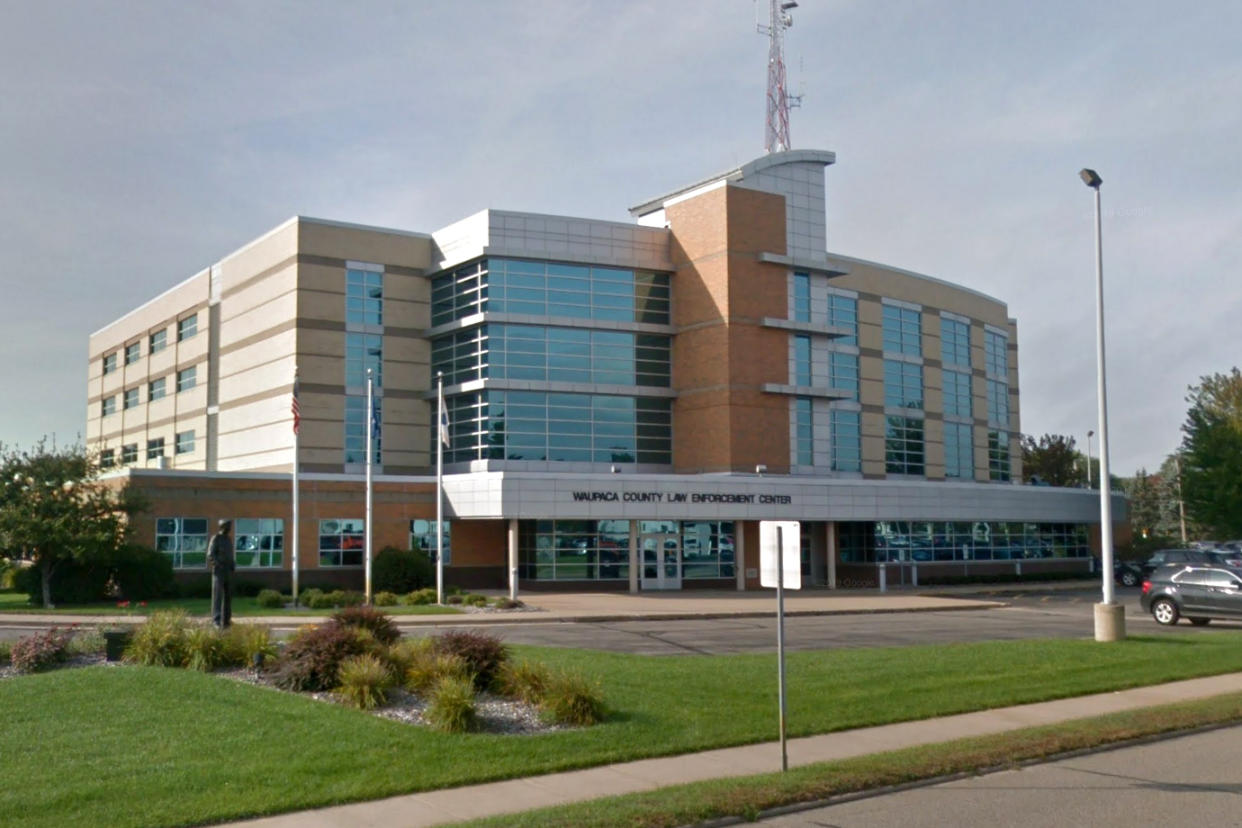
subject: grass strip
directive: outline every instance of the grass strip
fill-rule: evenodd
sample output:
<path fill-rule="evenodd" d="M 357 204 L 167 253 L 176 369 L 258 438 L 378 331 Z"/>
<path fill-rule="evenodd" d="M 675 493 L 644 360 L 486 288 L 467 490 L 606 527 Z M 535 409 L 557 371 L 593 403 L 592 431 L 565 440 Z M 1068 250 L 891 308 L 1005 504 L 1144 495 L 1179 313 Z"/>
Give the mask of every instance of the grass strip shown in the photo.
<path fill-rule="evenodd" d="M 122 608 L 114 601 L 64 606 L 48 609 L 31 605 L 25 593 L 0 593 L 0 614 L 16 614 L 106 616 L 132 615 L 137 618 L 159 610 L 184 609 L 192 616 L 206 616 L 211 614 L 210 598 L 180 598 L 151 600 L 141 607 Z M 232 605 L 233 617 L 328 617 L 336 609 L 280 608 L 259 607 L 256 597 L 235 596 Z M 396 616 L 438 614 L 461 614 L 456 607 L 433 605 L 397 605 L 381 608 L 385 613 Z"/>
<path fill-rule="evenodd" d="M 977 737 L 796 768 L 791 771 L 694 783 L 644 793 L 613 797 L 462 823 L 473 828 L 524 828 L 673 828 L 731 816 L 753 821 L 770 809 L 804 803 L 819 803 L 831 798 L 912 782 L 964 774 L 983 773 L 1134 740 L 1242 721 L 1242 694 L 1229 694 L 1208 699 L 1136 710 L 982 737 Z"/>

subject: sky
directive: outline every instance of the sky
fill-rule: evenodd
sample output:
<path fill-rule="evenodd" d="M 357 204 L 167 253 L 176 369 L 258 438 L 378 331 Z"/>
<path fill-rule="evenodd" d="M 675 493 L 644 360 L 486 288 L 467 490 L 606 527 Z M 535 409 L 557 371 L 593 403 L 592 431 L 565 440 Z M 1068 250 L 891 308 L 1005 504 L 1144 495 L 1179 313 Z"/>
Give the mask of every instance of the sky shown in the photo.
<path fill-rule="evenodd" d="M 0 0 L 0 443 L 29 446 L 45 435 L 70 443 L 84 432 L 88 335 L 296 214 L 429 232 L 487 207 L 629 221 L 628 207 L 763 155 L 767 40 L 754 31 L 768 4 L 741 0 L 321 1 Z M 1018 322 L 1021 431 L 1085 437 L 1096 425 L 1094 198 L 1077 173 L 1090 166 L 1101 174 L 1110 452 L 1113 474 L 1152 470 L 1180 443 L 1188 385 L 1240 364 L 1237 329 L 1242 315 L 1242 4 L 1229 0 L 1190 3 L 981 0 L 802 0 L 785 39 L 790 88 L 805 96 L 790 118 L 792 147 L 832 150 L 838 162 L 826 170 L 828 250 L 945 279 L 1002 299 Z"/>

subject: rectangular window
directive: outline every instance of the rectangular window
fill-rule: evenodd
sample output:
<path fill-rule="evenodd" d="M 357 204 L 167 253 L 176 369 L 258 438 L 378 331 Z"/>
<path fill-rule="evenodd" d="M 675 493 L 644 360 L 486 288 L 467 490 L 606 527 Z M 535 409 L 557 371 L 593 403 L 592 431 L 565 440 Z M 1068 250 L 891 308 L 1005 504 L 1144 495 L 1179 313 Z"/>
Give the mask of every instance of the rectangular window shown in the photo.
<path fill-rule="evenodd" d="M 847 336 L 835 339 L 834 342 L 850 345 L 857 345 L 858 324 L 857 319 L 857 299 L 836 294 L 829 294 L 829 324 L 834 326 L 848 329 L 851 333 Z"/>
<path fill-rule="evenodd" d="M 860 412 L 834 409 L 831 412 L 831 466 L 833 471 L 856 472 L 861 471 L 861 441 Z"/>
<path fill-rule="evenodd" d="M 886 470 L 888 474 L 925 475 L 924 430 L 923 419 L 889 416 L 886 419 Z"/>
<path fill-rule="evenodd" d="M 130 444 L 124 444 L 121 449 L 121 464 L 131 464 L 137 462 L 138 456 L 138 443 L 132 443 Z"/>
<path fill-rule="evenodd" d="M 947 478 L 956 478 L 973 479 L 974 475 L 973 454 L 973 431 L 972 426 L 966 424 L 947 422 L 944 424 L 945 434 L 944 442 L 945 458 L 945 473 Z"/>
<path fill-rule="evenodd" d="M 148 401 L 154 401 L 163 398 L 166 394 L 165 385 L 166 387 L 166 380 L 163 376 L 150 382 L 148 386 Z"/>
<path fill-rule="evenodd" d="M 1008 357 L 1007 353 L 1008 343 L 1008 337 L 986 329 L 984 333 L 985 349 L 985 366 L 987 375 L 1002 380 L 1008 380 Z"/>
<path fill-rule="evenodd" d="M 117 368 L 118 356 L 116 352 L 104 355 L 102 362 L 102 371 L 104 375 L 114 372 Z"/>
<path fill-rule="evenodd" d="M 883 347 L 885 352 L 918 356 L 922 356 L 921 339 L 921 311 L 887 304 L 883 308 Z"/>
<path fill-rule="evenodd" d="M 117 409 L 117 399 L 115 395 L 112 395 L 101 400 L 101 416 L 107 416 L 115 413 Z"/>
<path fill-rule="evenodd" d="M 801 386 L 810 386 L 812 382 L 811 355 L 811 341 L 809 336 L 798 335 L 793 337 L 794 351 L 794 385 Z"/>
<path fill-rule="evenodd" d="M 970 358 L 969 325 L 961 321 L 946 317 L 941 317 L 941 332 L 942 362 L 946 365 L 952 365 L 969 368 L 971 363 Z"/>
<path fill-rule="evenodd" d="M 943 409 L 946 416 L 972 417 L 972 396 L 971 392 L 972 380 L 969 374 L 946 370 L 942 372 L 943 382 Z"/>
<path fill-rule="evenodd" d="M 986 380 L 988 421 L 989 425 L 1003 429 L 1009 429 L 1009 390 L 1007 384 L 990 379 Z"/>
<path fill-rule="evenodd" d="M 345 464 L 364 464 L 366 460 L 367 421 L 367 400 L 365 396 L 350 395 L 345 398 L 345 415 L 344 434 Z M 377 464 L 381 462 L 381 450 L 382 432 L 372 435 L 373 463 Z M 374 418 L 376 423 L 382 424 L 382 398 L 376 397 L 374 401 Z"/>
<path fill-rule="evenodd" d="M 1011 474 L 1009 443 L 1008 433 L 1003 431 L 988 431 L 989 479 L 993 481 L 1009 481 Z"/>
<path fill-rule="evenodd" d="M 99 459 L 99 468 L 104 469 L 112 467 L 115 463 L 115 451 L 112 449 L 105 449 L 100 452 Z"/>
<path fill-rule="evenodd" d="M 152 460 L 164 457 L 165 440 L 162 438 L 149 439 L 147 442 L 147 460 Z"/>
<path fill-rule="evenodd" d="M 796 464 L 802 466 L 814 466 L 813 415 L 813 409 L 812 400 L 808 398 L 796 398 L 794 402 L 795 406 L 795 452 Z"/>
<path fill-rule="evenodd" d="M 808 273 L 797 272 L 793 273 L 793 321 L 810 322 L 811 316 L 810 277 Z"/>
<path fill-rule="evenodd" d="M 363 561 L 365 530 L 363 519 L 334 519 L 319 521 L 318 537 L 319 561 L 321 567 L 361 566 Z"/>
<path fill-rule="evenodd" d="M 923 365 L 887 359 L 884 362 L 885 386 L 885 406 L 915 409 L 923 409 Z"/>
<path fill-rule="evenodd" d="M 859 392 L 859 356 L 854 354 L 832 351 L 830 355 L 831 386 L 834 390 L 845 391 L 849 393 L 850 399 L 858 400 Z"/>
<path fill-rule="evenodd" d="M 136 387 L 124 391 L 123 398 L 123 407 L 126 411 L 139 405 L 140 401 L 140 389 Z"/>
<path fill-rule="evenodd" d="M 161 329 L 149 335 L 149 353 L 154 354 L 163 350 L 167 344 L 167 329 Z"/>
<path fill-rule="evenodd" d="M 156 549 L 170 556 L 174 569 L 193 568 L 203 568 L 206 564 L 206 552 L 208 544 L 208 521 L 204 518 L 157 518 L 156 523 Z"/>
<path fill-rule="evenodd" d="M 346 270 L 346 323 L 369 325 L 383 325 L 383 273 L 369 270 L 350 269 Z"/>
<path fill-rule="evenodd" d="M 234 537 L 236 564 L 238 568 L 280 568 L 283 564 L 284 519 L 271 518 L 239 518 L 234 520 Z"/>
<path fill-rule="evenodd" d="M 382 387 L 383 339 L 382 335 L 355 333 L 345 333 L 346 341 L 346 386 L 352 388 L 365 388 L 367 380 L 366 371 L 371 368 L 374 387 L 378 388 Z"/>
<path fill-rule="evenodd" d="M 177 371 L 177 389 L 178 393 L 194 388 L 196 384 L 196 365 Z"/>
<path fill-rule="evenodd" d="M 138 361 L 141 357 L 141 341 L 128 344 L 125 348 L 124 359 L 125 365 L 130 365 Z"/>
<path fill-rule="evenodd" d="M 521 520 L 519 524 L 519 577 L 547 581 L 626 581 L 629 576 L 629 542 L 631 522 L 627 520 Z M 682 549 L 682 572 L 684 578 L 710 578 L 733 577 L 733 523 L 724 521 L 695 523 L 674 521 L 643 521 L 638 528 L 640 536 L 647 530 L 664 535 L 662 541 Z"/>
<path fill-rule="evenodd" d="M 195 430 L 188 430 L 190 431 L 178 432 L 175 436 L 175 454 L 179 455 L 191 453 L 195 450 Z"/>
<path fill-rule="evenodd" d="M 409 549 L 423 553 L 434 563 L 436 559 L 437 544 L 435 520 L 414 519 L 409 522 Z M 445 521 L 443 525 L 443 536 L 441 540 L 445 566 L 451 566 L 451 522 Z"/>
<path fill-rule="evenodd" d="M 182 342 L 196 335 L 197 331 L 197 314 L 178 320 L 177 325 L 177 341 Z"/>

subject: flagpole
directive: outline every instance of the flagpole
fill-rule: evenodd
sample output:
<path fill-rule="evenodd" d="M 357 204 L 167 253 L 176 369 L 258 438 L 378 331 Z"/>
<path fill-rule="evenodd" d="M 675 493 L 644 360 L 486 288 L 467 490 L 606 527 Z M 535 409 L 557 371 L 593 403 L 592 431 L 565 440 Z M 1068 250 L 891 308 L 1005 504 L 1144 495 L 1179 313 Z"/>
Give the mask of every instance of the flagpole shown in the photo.
<path fill-rule="evenodd" d="M 446 435 L 443 390 L 443 373 L 437 372 L 438 402 L 436 444 L 437 449 L 436 456 L 436 576 L 437 604 L 444 605 L 443 555 L 443 449 Z"/>
<path fill-rule="evenodd" d="M 299 385 L 298 370 L 295 364 L 292 400 L 291 404 L 293 417 L 293 441 L 291 530 L 292 552 L 291 560 L 292 574 L 292 600 L 295 607 L 298 603 L 299 583 L 299 457 L 300 435 L 300 404 L 298 399 Z"/>
<path fill-rule="evenodd" d="M 373 540 L 372 525 L 372 479 L 374 420 L 374 405 L 372 369 L 367 368 L 366 455 L 365 535 L 365 601 L 369 606 L 372 602 L 372 544 Z"/>

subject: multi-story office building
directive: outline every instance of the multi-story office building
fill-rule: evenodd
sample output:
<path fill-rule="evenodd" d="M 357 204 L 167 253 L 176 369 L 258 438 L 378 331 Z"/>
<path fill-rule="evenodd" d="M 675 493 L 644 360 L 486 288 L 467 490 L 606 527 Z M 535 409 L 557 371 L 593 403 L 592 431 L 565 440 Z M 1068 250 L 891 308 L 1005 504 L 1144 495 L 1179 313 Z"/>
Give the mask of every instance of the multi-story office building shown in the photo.
<path fill-rule="evenodd" d="M 257 578 L 286 581 L 295 556 L 287 548 L 294 453 L 291 400 L 298 371 L 300 501 L 299 566 L 304 582 L 361 582 L 367 371 L 375 384 L 375 545 L 435 547 L 435 377 L 443 377 L 450 441 L 443 451 L 448 579 L 467 586 L 550 585 L 637 590 L 756 584 L 758 520 L 801 520 L 804 569 L 816 584 L 873 583 L 879 564 L 893 564 L 892 580 L 962 575 L 981 570 L 1086 569 L 1098 504 L 1090 492 L 1021 485 L 1017 329 L 1003 302 L 945 281 L 826 252 L 824 172 L 832 153 L 802 150 L 774 154 L 633 207 L 636 224 L 487 210 L 431 233 L 416 233 L 296 217 L 92 335 L 89 348 L 88 440 L 112 475 L 147 490 L 155 510 L 139 518 L 140 536 L 169 553 L 180 570 L 202 569 L 206 537 L 216 518 L 235 519 L 242 563 Z"/>

